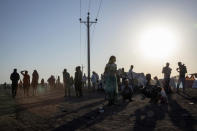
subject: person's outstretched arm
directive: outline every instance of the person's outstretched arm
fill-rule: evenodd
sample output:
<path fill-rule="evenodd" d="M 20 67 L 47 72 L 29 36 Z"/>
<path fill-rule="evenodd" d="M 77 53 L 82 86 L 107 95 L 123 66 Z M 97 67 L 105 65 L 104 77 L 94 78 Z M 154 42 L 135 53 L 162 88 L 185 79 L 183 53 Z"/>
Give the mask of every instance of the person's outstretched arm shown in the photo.
<path fill-rule="evenodd" d="M 21 74 L 24 75 L 25 75 L 23 70 L 22 72 L 21 70 Z"/>

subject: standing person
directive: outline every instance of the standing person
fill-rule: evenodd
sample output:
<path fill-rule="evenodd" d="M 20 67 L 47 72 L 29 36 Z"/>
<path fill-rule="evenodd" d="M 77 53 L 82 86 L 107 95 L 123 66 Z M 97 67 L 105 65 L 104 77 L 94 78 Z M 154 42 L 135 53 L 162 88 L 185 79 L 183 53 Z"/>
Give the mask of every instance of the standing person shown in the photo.
<path fill-rule="evenodd" d="M 42 77 L 41 82 L 41 86 L 44 87 L 45 85 L 44 79 Z"/>
<path fill-rule="evenodd" d="M 75 81 L 75 86 L 76 96 L 82 96 L 82 73 L 79 65 L 77 68 L 76 66 L 75 78 L 74 83 Z"/>
<path fill-rule="evenodd" d="M 99 84 L 99 90 L 102 91 L 103 91 L 104 78 L 104 76 L 105 75 L 101 74 Z"/>
<path fill-rule="evenodd" d="M 53 74 L 51 77 L 51 83 L 53 88 L 55 88 L 55 76 Z"/>
<path fill-rule="evenodd" d="M 67 90 L 71 91 L 70 90 L 70 75 L 67 71 L 67 69 L 64 69 L 63 74 L 63 79 L 65 91 L 65 96 L 64 97 L 68 96 L 67 95 Z M 70 97 L 70 94 L 69 95 Z"/>
<path fill-rule="evenodd" d="M 51 76 L 50 76 L 47 81 L 48 83 L 48 87 L 51 88 L 52 87 L 52 83 L 51 80 L 52 82 Z"/>
<path fill-rule="evenodd" d="M 55 78 L 52 74 L 48 80 L 48 83 L 50 88 L 55 88 Z"/>
<path fill-rule="evenodd" d="M 17 93 L 18 83 L 18 82 L 20 78 L 19 74 L 17 73 L 17 69 L 14 69 L 13 73 L 11 74 L 10 79 L 12 82 L 12 86 L 11 84 L 12 88 L 12 96 L 14 99 Z"/>
<path fill-rule="evenodd" d="M 117 65 L 115 64 L 116 60 L 116 57 L 115 56 L 111 56 L 107 64 L 106 65 L 104 73 L 105 79 L 105 91 L 108 98 L 108 103 L 109 101 L 108 105 L 112 105 L 115 104 L 115 100 L 117 100 L 118 89 L 117 80 L 116 74 L 117 72 Z"/>
<path fill-rule="evenodd" d="M 71 75 L 69 81 L 68 94 L 69 98 L 71 95 L 71 88 L 72 88 L 74 84 L 74 80 L 72 76 Z"/>
<path fill-rule="evenodd" d="M 133 86 L 134 85 L 133 78 L 134 80 L 133 70 L 134 66 L 132 65 L 131 64 L 128 74 L 129 82 L 130 83 L 128 84 Z"/>
<path fill-rule="evenodd" d="M 24 92 L 24 96 L 29 96 L 29 92 L 30 82 L 30 77 L 28 73 L 28 71 L 21 71 L 21 73 L 23 76 L 23 84 Z M 24 72 L 25 72 L 25 73 L 24 74 Z"/>
<path fill-rule="evenodd" d="M 37 71 L 38 70 L 34 70 L 32 74 L 32 83 L 33 91 L 33 95 L 36 95 L 37 93 L 37 89 L 38 85 L 39 75 Z"/>
<path fill-rule="evenodd" d="M 178 66 L 180 66 L 176 69 L 177 71 L 178 73 L 179 71 L 179 79 L 177 85 L 177 93 L 179 93 L 179 88 L 181 82 L 183 86 L 183 93 L 185 93 L 185 74 L 187 73 L 187 69 L 185 65 L 180 62 L 178 62 Z"/>
<path fill-rule="evenodd" d="M 121 76 L 122 80 L 122 85 L 125 85 L 125 83 L 124 83 L 127 78 L 127 74 L 124 70 L 124 68 L 122 68 L 122 72 Z"/>
<path fill-rule="evenodd" d="M 3 85 L 5 90 L 7 87 L 7 83 L 5 82 Z"/>
<path fill-rule="evenodd" d="M 95 72 L 93 70 L 91 80 L 93 88 L 93 90 L 95 90 L 97 86 L 97 77 Z"/>
<path fill-rule="evenodd" d="M 56 86 L 58 89 L 61 85 L 60 81 L 60 77 L 59 75 L 56 81 Z"/>
<path fill-rule="evenodd" d="M 116 74 L 118 87 L 118 91 L 121 91 L 121 71 L 119 69 Z M 104 75 L 103 74 L 103 76 L 104 76 Z M 103 80 L 104 82 L 104 79 Z"/>
<path fill-rule="evenodd" d="M 165 67 L 163 67 L 162 72 L 164 75 L 164 89 L 167 94 L 170 93 L 171 90 L 170 89 L 169 85 L 170 81 L 170 77 L 172 69 L 168 66 L 171 65 L 167 62 Z"/>
<path fill-rule="evenodd" d="M 83 85 L 83 87 L 86 87 L 86 84 L 87 78 L 85 74 L 85 72 L 82 79 Z"/>

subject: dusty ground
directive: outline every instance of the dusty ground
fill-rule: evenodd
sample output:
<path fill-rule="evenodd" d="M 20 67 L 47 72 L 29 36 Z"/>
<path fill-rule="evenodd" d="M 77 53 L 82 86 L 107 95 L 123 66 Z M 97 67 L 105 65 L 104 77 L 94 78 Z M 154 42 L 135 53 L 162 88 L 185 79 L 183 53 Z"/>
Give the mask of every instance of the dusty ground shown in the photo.
<path fill-rule="evenodd" d="M 169 96 L 169 105 L 151 104 L 149 103 L 149 99 L 141 100 L 139 95 L 133 97 L 134 102 L 127 102 L 123 103 L 120 99 L 119 104 L 109 107 L 104 99 L 104 93 L 93 93 L 86 90 L 84 96 L 80 98 L 74 97 L 74 90 L 71 98 L 64 98 L 64 90 L 60 88 L 58 89 L 47 89 L 39 88 L 39 95 L 35 96 L 24 97 L 22 90 L 19 90 L 18 95 L 15 100 L 11 98 L 9 89 L 0 89 L 0 131 L 13 131 L 17 130 L 22 131 L 41 131 L 52 130 L 56 131 L 61 130 L 67 131 L 78 130 L 91 130 L 95 131 L 106 130 L 129 131 L 133 130 L 138 131 L 144 130 L 149 131 L 149 130 L 168 131 L 176 131 L 181 130 L 188 131 L 197 130 L 197 89 L 188 89 L 186 94 L 181 93 L 178 95 L 174 93 Z M 99 107 L 104 107 L 104 112 L 102 113 L 99 112 Z"/>

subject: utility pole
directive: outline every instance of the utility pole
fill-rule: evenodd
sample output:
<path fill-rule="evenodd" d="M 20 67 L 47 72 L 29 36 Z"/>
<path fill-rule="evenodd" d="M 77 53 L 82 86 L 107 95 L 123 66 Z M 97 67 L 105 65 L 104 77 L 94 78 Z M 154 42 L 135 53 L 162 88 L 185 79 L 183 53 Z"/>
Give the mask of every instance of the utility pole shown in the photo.
<path fill-rule="evenodd" d="M 87 62 L 88 66 L 88 87 L 90 90 L 90 27 L 93 23 L 97 23 L 97 19 L 94 20 L 96 21 L 90 21 L 90 15 L 89 17 L 90 13 L 88 11 L 87 21 L 82 21 L 81 17 L 79 20 L 80 20 L 80 23 L 84 23 L 87 27 L 87 54 L 88 64 Z"/>

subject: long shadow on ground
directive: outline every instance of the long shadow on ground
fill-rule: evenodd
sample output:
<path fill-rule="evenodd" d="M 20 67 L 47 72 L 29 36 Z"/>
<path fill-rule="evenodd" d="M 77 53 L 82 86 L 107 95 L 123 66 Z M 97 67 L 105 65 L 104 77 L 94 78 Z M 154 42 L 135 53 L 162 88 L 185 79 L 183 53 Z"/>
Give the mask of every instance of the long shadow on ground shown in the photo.
<path fill-rule="evenodd" d="M 174 125 L 180 129 L 180 130 L 189 131 L 194 131 L 195 129 L 194 130 L 194 125 L 197 124 L 196 120 L 193 117 L 189 112 L 178 104 L 176 100 L 173 99 L 171 95 L 169 97 L 169 103 L 170 109 L 169 114 L 170 118 Z"/>
<path fill-rule="evenodd" d="M 105 112 L 101 114 L 98 109 L 96 109 L 87 113 L 80 117 L 78 117 L 78 118 L 71 121 L 53 130 L 56 131 L 63 131 L 67 130 L 72 131 L 79 129 L 81 129 L 89 127 L 97 123 L 99 123 L 105 119 L 105 118 L 114 114 L 115 111 L 116 113 L 122 111 L 128 104 L 129 103 L 124 103 L 119 106 L 112 106 L 110 107 L 106 105 L 103 107 L 105 111 Z"/>
<path fill-rule="evenodd" d="M 86 94 L 82 97 L 70 96 L 72 97 L 67 97 L 66 100 L 68 100 L 69 103 L 77 103 L 81 102 L 88 101 L 91 99 L 91 100 L 95 99 L 104 98 L 104 95 L 106 95 L 102 92 L 98 92 L 100 93 L 96 92 L 97 93 L 92 92 L 90 93 L 92 94 L 88 93 L 90 94 Z"/>
<path fill-rule="evenodd" d="M 63 98 L 54 98 L 56 99 L 52 99 L 44 100 L 40 102 L 31 103 L 27 104 L 19 104 L 17 107 L 18 111 L 23 111 L 27 109 L 32 109 L 33 108 L 40 107 L 48 105 L 54 105 L 65 101 L 64 100 Z M 21 108 L 22 107 L 24 108 Z"/>
<path fill-rule="evenodd" d="M 179 95 L 185 99 L 186 99 L 194 103 L 197 103 L 197 96 L 190 96 L 190 95 L 185 93 L 183 94 L 179 93 L 178 95 Z"/>
<path fill-rule="evenodd" d="M 66 113 L 63 113 L 54 117 L 52 117 L 52 119 L 56 119 L 55 120 L 63 117 L 72 113 L 76 113 L 81 111 L 79 110 L 83 110 L 91 107 L 95 107 L 96 106 L 104 103 L 106 101 L 104 100 L 101 100 L 97 101 L 93 103 L 87 104 L 78 108 L 71 111 L 67 111 L 65 108 L 64 112 Z"/>
<path fill-rule="evenodd" d="M 161 105 L 151 104 L 146 106 L 142 109 L 138 109 L 135 111 L 135 115 L 134 115 L 136 118 L 133 131 L 142 131 L 140 130 L 152 131 L 154 130 L 156 126 L 156 122 L 159 120 L 160 120 L 164 119 L 167 112 L 168 112 L 168 108 L 167 105 Z M 132 115 L 131 116 L 132 118 Z"/>

